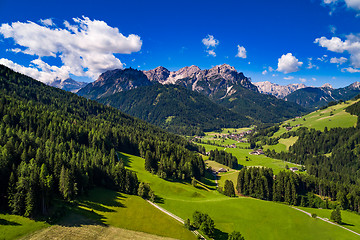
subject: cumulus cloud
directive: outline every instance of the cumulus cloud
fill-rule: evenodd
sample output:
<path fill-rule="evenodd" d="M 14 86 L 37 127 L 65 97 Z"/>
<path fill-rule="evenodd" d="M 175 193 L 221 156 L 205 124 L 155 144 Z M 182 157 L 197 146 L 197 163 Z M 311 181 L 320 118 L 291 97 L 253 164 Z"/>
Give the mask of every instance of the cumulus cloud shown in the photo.
<path fill-rule="evenodd" d="M 350 67 L 346 68 L 341 69 L 342 72 L 357 73 L 359 73 L 360 71 L 360 69 L 357 69 Z"/>
<path fill-rule="evenodd" d="M 117 68 L 123 68 L 123 63 L 113 54 L 128 54 L 139 51 L 143 43 L 138 35 L 131 34 L 127 37 L 120 33 L 118 29 L 109 26 L 104 21 L 92 20 L 86 17 L 74 18 L 72 26 L 68 21 L 64 22 L 64 28 L 50 28 L 49 24 L 54 25 L 53 20 L 41 20 L 42 25 L 29 21 L 24 23 L 20 22 L 16 22 L 9 24 L 2 24 L 0 27 L 0 33 L 6 38 L 12 38 L 22 53 L 34 56 L 39 59 L 34 61 L 27 67 L 22 67 L 11 61 L 3 61 L 9 65 L 13 65 L 21 72 L 44 82 L 50 81 L 59 75 L 68 77 L 70 73 L 77 76 L 85 76 L 95 79 L 104 71 Z M 61 58 L 62 67 L 50 66 L 41 59 L 45 57 Z"/>
<path fill-rule="evenodd" d="M 338 64 L 341 65 L 346 62 L 347 62 L 347 58 L 343 57 L 338 58 L 334 57 L 330 59 L 330 63 Z"/>
<path fill-rule="evenodd" d="M 207 35 L 207 37 L 203 39 L 202 38 L 202 43 L 208 48 L 212 47 L 215 48 L 219 43 L 220 42 L 216 39 L 215 39 L 213 35 Z"/>
<path fill-rule="evenodd" d="M 267 73 L 267 70 L 265 70 L 261 73 L 264 75 L 268 74 Z"/>
<path fill-rule="evenodd" d="M 216 54 L 214 50 L 215 48 L 219 43 L 220 42 L 216 39 L 215 39 L 213 35 L 206 35 L 208 36 L 203 39 L 202 38 L 202 43 L 204 44 L 207 49 L 206 52 L 211 56 L 216 57 Z"/>
<path fill-rule="evenodd" d="M 216 55 L 215 51 L 211 49 L 212 50 L 207 50 L 205 51 L 209 54 L 208 55 L 215 57 L 216 57 Z"/>
<path fill-rule="evenodd" d="M 244 58 L 248 58 L 247 57 L 246 53 L 247 54 L 246 50 L 243 46 L 237 45 L 238 50 L 238 54 L 237 52 L 236 57 L 242 58 L 246 59 Z"/>
<path fill-rule="evenodd" d="M 351 34 L 346 36 L 346 40 L 343 41 L 343 40 L 337 37 L 333 37 L 330 39 L 325 38 L 327 37 L 323 37 L 315 39 L 315 43 L 319 44 L 319 46 L 326 48 L 330 51 L 338 53 L 344 53 L 346 50 L 350 55 L 350 61 L 352 65 L 356 68 L 360 68 L 360 34 L 354 35 L 355 34 Z"/>
<path fill-rule="evenodd" d="M 52 19 L 48 18 L 50 19 L 40 19 L 40 21 L 43 25 L 47 26 L 51 26 L 55 25 Z"/>
<path fill-rule="evenodd" d="M 357 11 L 359 11 L 360 9 L 360 0 L 323 0 L 323 2 L 325 5 L 329 5 L 334 9 L 339 3 L 343 3 L 347 6 L 345 7 L 351 8 Z"/>
<path fill-rule="evenodd" d="M 278 66 L 277 71 L 285 73 L 285 74 L 294 72 L 299 71 L 299 69 L 303 64 L 303 62 L 300 62 L 296 57 L 291 54 L 293 53 L 287 53 L 286 55 L 282 55 L 281 58 L 278 59 Z"/>

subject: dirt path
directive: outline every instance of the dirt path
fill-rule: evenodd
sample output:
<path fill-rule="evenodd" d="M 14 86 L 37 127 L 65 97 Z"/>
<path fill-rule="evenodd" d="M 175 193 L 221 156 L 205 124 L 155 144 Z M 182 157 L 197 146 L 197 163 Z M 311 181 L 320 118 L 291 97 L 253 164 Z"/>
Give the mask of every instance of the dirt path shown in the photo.
<path fill-rule="evenodd" d="M 339 227 L 344 229 L 357 235 L 360 236 L 360 233 L 358 233 L 354 231 L 340 225 L 330 221 L 328 219 L 319 217 L 317 215 L 316 219 L 317 218 L 321 220 L 331 224 Z M 292 207 L 292 208 L 304 213 L 311 217 L 312 217 L 311 213 L 305 211 L 300 209 L 293 206 Z"/>
<path fill-rule="evenodd" d="M 154 203 L 149 200 L 145 200 L 156 208 L 173 218 L 183 224 L 184 224 L 184 220 L 172 213 L 168 211 Z M 193 230 L 195 231 L 191 231 L 197 236 L 199 236 L 203 239 L 206 239 L 203 235 L 198 232 L 199 231 Z"/>

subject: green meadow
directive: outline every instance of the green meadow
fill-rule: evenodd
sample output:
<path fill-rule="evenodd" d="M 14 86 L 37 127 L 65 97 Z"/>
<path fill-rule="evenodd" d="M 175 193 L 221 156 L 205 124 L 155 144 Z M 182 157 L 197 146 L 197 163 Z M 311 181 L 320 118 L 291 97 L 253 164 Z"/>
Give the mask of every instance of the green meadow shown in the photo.
<path fill-rule="evenodd" d="M 224 150 L 225 148 L 225 151 L 233 154 L 238 159 L 238 163 L 244 166 L 246 166 L 251 167 L 249 166 L 265 167 L 272 168 L 275 174 L 286 168 L 286 164 L 289 167 L 298 167 L 298 165 L 280 160 L 276 159 L 270 158 L 264 155 L 251 155 L 252 150 L 251 149 L 229 148 L 220 147 L 206 144 L 198 144 L 205 147 L 206 151 L 215 150 L 215 149 Z"/>
<path fill-rule="evenodd" d="M 235 230 L 241 232 L 246 239 L 343 239 L 355 239 L 357 236 L 352 233 L 333 225 L 310 217 L 286 205 L 282 204 L 245 197 L 229 198 L 215 191 L 210 191 L 200 187 L 193 187 L 190 183 L 184 182 L 174 182 L 165 180 L 144 170 L 144 159 L 126 154 L 121 155 L 128 168 L 138 173 L 138 177 L 142 181 L 148 182 L 151 186 L 158 198 L 158 204 L 169 211 L 184 219 L 191 218 L 192 214 L 196 210 L 209 214 L 214 220 L 217 229 L 215 239 L 227 239 L 227 234 Z M 208 184 L 214 184 L 210 180 Z"/>
<path fill-rule="evenodd" d="M 30 234 L 43 228 L 49 227 L 50 225 L 45 222 L 37 221 L 32 220 L 27 218 L 15 215 L 5 214 L 0 214 L 0 239 L 16 239 L 20 237 L 25 235 Z"/>

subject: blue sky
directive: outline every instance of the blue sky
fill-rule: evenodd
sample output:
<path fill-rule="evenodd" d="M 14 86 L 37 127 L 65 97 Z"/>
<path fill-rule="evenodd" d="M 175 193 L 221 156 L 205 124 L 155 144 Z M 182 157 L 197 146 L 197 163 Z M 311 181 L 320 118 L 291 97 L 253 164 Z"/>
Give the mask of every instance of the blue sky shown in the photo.
<path fill-rule="evenodd" d="M 196 65 L 203 69 L 225 63 L 232 65 L 255 82 L 268 81 L 280 84 L 301 83 L 311 86 L 320 86 L 325 83 L 330 83 L 335 87 L 342 87 L 360 80 L 360 0 L 329 0 L 227 1 L 143 1 L 139 0 L 125 1 L 60 1 L 56 4 L 51 1 L 18 1 L 0 0 L 0 62 L 42 81 L 50 81 L 57 76 L 61 78 L 70 76 L 78 80 L 91 81 L 105 70 L 120 67 L 131 67 L 143 70 L 149 70 L 161 65 L 173 71 L 185 66 Z"/>

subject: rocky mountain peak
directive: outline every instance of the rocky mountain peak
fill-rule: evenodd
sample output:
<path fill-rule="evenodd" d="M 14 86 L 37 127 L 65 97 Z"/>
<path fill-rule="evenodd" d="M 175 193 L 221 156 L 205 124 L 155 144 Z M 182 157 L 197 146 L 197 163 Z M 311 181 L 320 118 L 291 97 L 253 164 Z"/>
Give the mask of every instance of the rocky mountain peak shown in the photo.
<path fill-rule="evenodd" d="M 260 93 L 262 93 L 269 94 L 281 99 L 288 95 L 289 94 L 296 91 L 296 90 L 301 89 L 307 87 L 303 84 L 289 84 L 285 86 L 277 85 L 279 84 L 272 83 L 268 81 L 264 81 L 266 82 L 258 82 L 253 84 L 258 87 Z"/>
<path fill-rule="evenodd" d="M 164 67 L 160 66 L 156 68 L 148 71 L 143 71 L 143 72 L 151 82 L 158 82 L 162 84 L 168 78 L 170 74 L 170 71 Z"/>
<path fill-rule="evenodd" d="M 332 85 L 328 83 L 326 83 L 322 85 L 321 88 L 326 88 L 333 89 Z"/>
<path fill-rule="evenodd" d="M 76 92 L 80 90 L 82 88 L 88 84 L 84 82 L 79 82 L 74 80 L 71 78 L 63 79 L 55 78 L 53 82 L 49 83 L 50 86 L 62 89 L 68 91 L 72 92 Z"/>
<path fill-rule="evenodd" d="M 357 82 L 352 83 L 349 87 L 353 89 L 355 89 L 360 90 L 360 82 L 357 81 Z"/>

